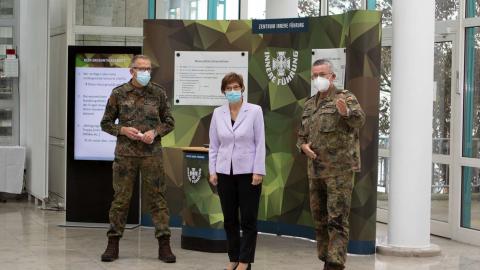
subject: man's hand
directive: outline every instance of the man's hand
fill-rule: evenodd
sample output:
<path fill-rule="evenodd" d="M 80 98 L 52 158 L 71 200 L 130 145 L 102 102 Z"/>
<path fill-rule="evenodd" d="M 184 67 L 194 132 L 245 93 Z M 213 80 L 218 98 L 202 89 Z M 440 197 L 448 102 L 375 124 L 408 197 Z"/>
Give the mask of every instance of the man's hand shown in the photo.
<path fill-rule="evenodd" d="M 317 155 L 316 154 L 311 148 L 311 142 L 307 144 L 302 144 L 301 147 L 302 150 L 308 158 L 312 159 L 316 159 Z"/>
<path fill-rule="evenodd" d="M 130 127 L 121 127 L 120 132 L 120 134 L 125 136 L 132 140 L 141 140 L 142 138 L 142 136 L 138 134 L 141 133 L 136 128 Z"/>
<path fill-rule="evenodd" d="M 154 130 L 150 130 L 146 132 L 143 135 L 142 142 L 146 143 L 147 144 L 152 144 L 155 138 L 155 134 L 156 135 Z"/>
<path fill-rule="evenodd" d="M 253 174 L 252 177 L 252 183 L 250 184 L 254 185 L 258 185 L 262 183 L 263 179 L 263 175 L 257 174 Z"/>
<path fill-rule="evenodd" d="M 210 174 L 209 181 L 213 186 L 217 186 L 218 182 L 218 178 L 216 173 L 212 174 Z"/>
<path fill-rule="evenodd" d="M 344 116 L 348 116 L 348 114 L 349 110 L 347 105 L 345 99 L 341 98 L 342 99 L 337 99 L 336 103 L 336 107 L 339 112 L 340 115 Z"/>

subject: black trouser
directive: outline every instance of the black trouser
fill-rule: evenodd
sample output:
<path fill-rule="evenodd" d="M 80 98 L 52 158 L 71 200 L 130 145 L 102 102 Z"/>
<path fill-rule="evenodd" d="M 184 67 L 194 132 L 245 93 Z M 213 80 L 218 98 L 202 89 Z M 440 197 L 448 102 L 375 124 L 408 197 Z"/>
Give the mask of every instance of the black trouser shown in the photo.
<path fill-rule="evenodd" d="M 217 188 L 221 203 L 224 219 L 224 228 L 226 232 L 228 247 L 228 254 L 231 262 L 235 262 L 250 263 L 254 262 L 257 232 L 257 219 L 261 189 L 261 184 L 256 186 L 251 184 L 252 180 L 252 174 L 227 175 L 223 174 L 218 174 L 218 183 Z M 242 230 L 242 237 L 240 237 L 240 226 Z M 239 209 L 240 211 L 240 222 L 239 219 Z"/>

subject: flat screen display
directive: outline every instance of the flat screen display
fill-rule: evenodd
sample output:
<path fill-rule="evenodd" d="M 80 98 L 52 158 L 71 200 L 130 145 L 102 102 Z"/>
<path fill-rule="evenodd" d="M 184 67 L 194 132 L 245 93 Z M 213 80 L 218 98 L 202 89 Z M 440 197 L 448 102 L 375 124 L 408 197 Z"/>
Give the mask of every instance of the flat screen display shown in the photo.
<path fill-rule="evenodd" d="M 141 47 L 135 46 L 68 46 L 68 88 L 67 111 L 67 138 L 66 223 L 75 226 L 82 226 L 96 224 L 101 227 L 109 225 L 109 211 L 114 193 L 112 183 L 112 167 L 116 138 L 102 131 L 100 127 L 100 122 L 104 112 L 108 98 L 114 88 L 128 81 L 131 77 L 129 73 L 129 65 L 133 56 L 142 53 Z M 127 224 L 139 224 L 139 181 L 136 181 L 133 192 L 127 220 Z"/>
<path fill-rule="evenodd" d="M 74 160 L 113 160 L 116 137 L 110 135 L 102 131 L 100 126 L 100 122 L 104 113 L 107 101 L 113 89 L 118 86 L 130 80 L 131 76 L 129 71 L 129 67 L 133 54 L 80 53 L 75 54 L 75 104 L 74 127 Z"/>

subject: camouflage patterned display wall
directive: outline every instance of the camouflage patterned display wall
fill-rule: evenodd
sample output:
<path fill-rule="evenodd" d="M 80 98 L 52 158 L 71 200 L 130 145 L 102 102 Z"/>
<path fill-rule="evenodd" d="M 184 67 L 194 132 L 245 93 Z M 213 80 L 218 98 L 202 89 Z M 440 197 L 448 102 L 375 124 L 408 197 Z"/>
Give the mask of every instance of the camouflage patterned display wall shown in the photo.
<path fill-rule="evenodd" d="M 380 13 L 372 11 L 353 11 L 344 14 L 324 17 L 308 18 L 308 32 L 253 34 L 251 20 L 219 21 L 168 20 L 144 20 L 144 54 L 153 58 L 153 81 L 165 86 L 170 100 L 173 95 L 174 71 L 174 51 L 249 51 L 248 102 L 258 104 L 263 108 L 266 132 L 267 162 L 267 175 L 264 180 L 259 215 L 259 229 L 266 232 L 314 238 L 309 207 L 308 186 L 305 156 L 299 154 L 295 146 L 296 134 L 305 100 L 310 96 L 310 73 L 312 49 L 335 48 L 346 48 L 346 88 L 355 94 L 367 115 L 367 121 L 361 132 L 362 172 L 357 176 L 352 202 L 350 251 L 357 253 L 369 253 L 375 245 L 378 115 L 381 35 Z M 208 129 L 214 106 L 173 106 L 173 114 L 176 121 L 175 130 L 163 139 L 166 172 L 169 179 L 169 199 L 173 216 L 179 215 L 182 205 L 182 153 L 174 147 L 199 146 L 208 142 Z M 281 54 L 296 59 L 294 73 L 283 83 L 273 82 L 268 60 Z"/>

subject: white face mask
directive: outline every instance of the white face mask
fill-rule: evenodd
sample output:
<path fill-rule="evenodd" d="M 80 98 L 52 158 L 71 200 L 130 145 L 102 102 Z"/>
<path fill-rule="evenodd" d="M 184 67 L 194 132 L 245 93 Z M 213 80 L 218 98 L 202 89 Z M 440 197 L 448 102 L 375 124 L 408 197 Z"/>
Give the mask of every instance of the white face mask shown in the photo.
<path fill-rule="evenodd" d="M 329 89 L 330 85 L 330 81 L 327 79 L 320 76 L 319 76 L 313 80 L 311 84 L 313 89 L 316 91 L 321 92 L 325 92 Z"/>

